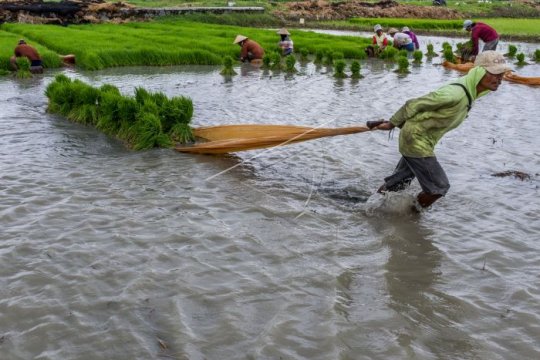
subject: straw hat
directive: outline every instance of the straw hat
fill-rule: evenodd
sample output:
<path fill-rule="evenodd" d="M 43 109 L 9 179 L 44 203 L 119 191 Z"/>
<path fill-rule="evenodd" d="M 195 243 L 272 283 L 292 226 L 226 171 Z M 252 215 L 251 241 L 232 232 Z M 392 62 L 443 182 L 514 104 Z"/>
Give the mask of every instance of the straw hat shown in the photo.
<path fill-rule="evenodd" d="M 467 30 L 468 28 L 472 27 L 473 23 L 473 21 L 471 20 L 465 20 L 463 24 L 463 29 Z"/>
<path fill-rule="evenodd" d="M 400 32 L 395 28 L 391 28 L 388 30 L 388 34 L 389 34 L 391 35 Z"/>
<path fill-rule="evenodd" d="M 380 24 L 376 24 L 374 27 L 374 32 L 376 32 L 380 30 L 382 31 L 382 28 Z"/>
<path fill-rule="evenodd" d="M 401 31 L 403 32 L 408 31 L 410 31 L 410 29 L 406 26 L 404 26 Z"/>
<path fill-rule="evenodd" d="M 237 35 L 233 43 L 233 44 L 237 44 L 243 41 L 249 39 L 245 36 L 241 35 Z"/>
<path fill-rule="evenodd" d="M 503 55 L 495 51 L 485 51 L 481 53 L 477 56 L 473 65 L 483 67 L 487 71 L 492 74 L 501 74 L 511 70 L 506 64 L 506 61 Z"/>
<path fill-rule="evenodd" d="M 286 28 L 282 28 L 276 32 L 278 33 L 276 34 L 283 35 L 290 35 L 290 34 L 287 30 Z"/>

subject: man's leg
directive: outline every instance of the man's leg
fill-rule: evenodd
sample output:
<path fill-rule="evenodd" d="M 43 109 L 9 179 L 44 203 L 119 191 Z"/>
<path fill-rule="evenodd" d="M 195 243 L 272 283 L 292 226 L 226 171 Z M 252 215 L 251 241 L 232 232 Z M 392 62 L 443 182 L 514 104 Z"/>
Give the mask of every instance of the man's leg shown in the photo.
<path fill-rule="evenodd" d="M 417 201 L 423 208 L 427 208 L 440 198 L 446 194 L 450 186 L 447 176 L 435 157 L 415 158 L 406 157 L 408 158 L 404 158 L 411 170 L 417 178 L 422 188 L 422 192 L 417 195 Z"/>
<path fill-rule="evenodd" d="M 415 176 L 403 156 L 398 163 L 395 169 L 393 174 L 389 176 L 384 179 L 385 183 L 378 189 L 379 194 L 387 191 L 393 192 L 402 190 L 409 186 L 411 182 Z"/>
<path fill-rule="evenodd" d="M 12 70 L 18 70 L 18 69 L 16 61 L 16 57 L 14 56 L 13 55 L 10 59 L 10 63 Z"/>
<path fill-rule="evenodd" d="M 482 52 L 486 51 L 491 50 L 495 51 L 497 47 L 498 43 L 498 41 L 500 40 L 496 39 L 495 40 L 485 43 L 483 48 L 482 51 Z"/>

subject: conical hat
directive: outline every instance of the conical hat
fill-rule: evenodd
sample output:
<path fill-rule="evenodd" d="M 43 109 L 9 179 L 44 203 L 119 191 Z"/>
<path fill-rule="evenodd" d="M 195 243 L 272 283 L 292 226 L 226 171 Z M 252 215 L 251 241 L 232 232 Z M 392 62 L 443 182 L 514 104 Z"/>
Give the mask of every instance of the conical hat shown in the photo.
<path fill-rule="evenodd" d="M 233 43 L 234 44 L 240 43 L 241 42 L 247 39 L 249 39 L 245 36 L 241 35 L 237 35 Z"/>
<path fill-rule="evenodd" d="M 282 28 L 276 32 L 278 33 L 276 34 L 285 35 L 290 35 L 290 34 L 287 30 L 286 28 Z"/>

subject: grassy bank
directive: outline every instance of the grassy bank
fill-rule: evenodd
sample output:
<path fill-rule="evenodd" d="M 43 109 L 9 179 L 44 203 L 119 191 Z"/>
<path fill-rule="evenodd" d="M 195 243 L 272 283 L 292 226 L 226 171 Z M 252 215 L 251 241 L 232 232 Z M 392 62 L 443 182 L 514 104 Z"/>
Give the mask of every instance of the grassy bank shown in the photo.
<path fill-rule="evenodd" d="M 176 19 L 170 19 L 156 22 L 138 23 L 85 25 L 62 27 L 51 25 L 3 24 L 1 28 L 16 37 L 24 37 L 62 54 L 74 53 L 77 58 L 77 65 L 91 70 L 120 66 L 149 65 L 156 66 L 194 64 L 205 65 L 220 65 L 225 56 L 239 57 L 240 47 L 231 43 L 237 34 L 242 34 L 259 42 L 266 50 L 271 52 L 277 49 L 278 36 L 275 31 L 224 25 L 208 24 Z M 306 32 L 298 32 L 292 35 L 298 52 L 305 48 L 311 55 L 317 52 L 340 52 L 347 58 L 363 58 L 364 48 L 370 40 L 346 36 L 336 36 Z"/>
<path fill-rule="evenodd" d="M 190 141 L 193 137 L 189 124 L 193 113 L 192 101 L 188 98 L 182 97 L 167 98 L 163 93 L 150 93 L 141 88 L 136 88 L 134 97 L 123 96 L 116 87 L 106 84 L 99 88 L 93 87 L 79 80 L 73 81 L 64 75 L 57 75 L 55 79 L 46 89 L 46 95 L 49 99 L 48 112 L 60 114 L 75 122 L 93 126 L 107 134 L 118 138 L 126 143 L 128 147 L 137 150 L 147 149 L 155 147 L 170 147 L 177 142 L 184 143 Z"/>

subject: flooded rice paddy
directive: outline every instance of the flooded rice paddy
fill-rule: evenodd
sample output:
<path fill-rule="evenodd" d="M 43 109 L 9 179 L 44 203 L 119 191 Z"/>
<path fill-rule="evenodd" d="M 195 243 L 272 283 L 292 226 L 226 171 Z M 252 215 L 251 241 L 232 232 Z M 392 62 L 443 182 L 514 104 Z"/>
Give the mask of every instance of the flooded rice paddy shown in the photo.
<path fill-rule="evenodd" d="M 0 350 L 2 359 L 530 359 L 540 356 L 540 265 L 539 134 L 540 89 L 504 82 L 498 91 L 478 100 L 463 125 L 443 138 L 436 151 L 452 185 L 447 196 L 419 217 L 405 211 L 419 186 L 416 182 L 407 193 L 383 199 L 373 194 L 398 161 L 397 133 L 375 132 L 316 140 L 280 148 L 220 156 L 193 156 L 162 149 L 134 152 L 95 130 L 47 113 L 44 90 L 55 72 L 23 81 L 0 77 L 0 259 Z M 226 81 L 214 67 L 127 68 L 92 72 L 64 70 L 67 75 L 98 85 L 110 82 L 129 95 L 136 86 L 192 98 L 195 108 L 194 125 L 258 123 L 340 127 L 391 116 L 405 101 L 459 77 L 459 73 L 443 69 L 436 60 L 412 68 L 409 76 L 398 76 L 382 61 L 363 62 L 363 80 L 336 80 L 323 68 L 303 64 L 298 75 L 288 76 L 244 66 L 236 68 L 240 75 Z M 491 177 L 492 173 L 515 169 L 531 174 L 531 180 Z M 540 76 L 539 64 L 518 69 L 519 74 Z"/>

